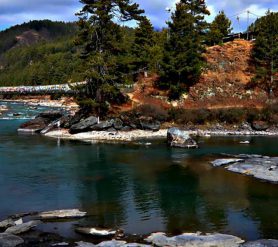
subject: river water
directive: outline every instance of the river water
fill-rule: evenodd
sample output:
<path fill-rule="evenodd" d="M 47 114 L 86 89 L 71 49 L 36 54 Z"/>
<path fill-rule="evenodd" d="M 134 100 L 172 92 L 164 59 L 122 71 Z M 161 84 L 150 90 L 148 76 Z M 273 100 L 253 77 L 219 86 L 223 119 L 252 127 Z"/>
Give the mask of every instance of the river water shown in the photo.
<path fill-rule="evenodd" d="M 26 120 L 20 119 L 32 116 L 45 108 L 33 109 L 20 104 L 9 104 L 11 110 L 3 115 L 0 124 L 0 220 L 15 213 L 24 212 L 73 208 L 79 208 L 89 213 L 89 217 L 79 221 L 79 223 L 92 226 L 113 227 L 120 227 L 128 233 L 146 234 L 157 231 L 163 231 L 173 234 L 184 232 L 216 232 L 227 233 L 239 236 L 247 240 L 252 240 L 260 238 L 278 238 L 278 185 L 271 184 L 238 174 L 231 173 L 222 168 L 213 168 L 208 162 L 220 157 L 220 153 L 226 153 L 237 154 L 241 153 L 260 154 L 274 156 L 278 156 L 278 137 L 223 137 L 200 139 L 200 149 L 194 150 L 174 149 L 168 148 L 164 142 L 153 142 L 151 146 L 147 146 L 142 143 L 124 144 L 89 144 L 81 142 L 50 139 L 36 135 L 26 135 L 18 134 L 16 130 L 19 125 Z M 67 221 L 55 224 L 47 224 L 44 230 L 60 233 L 65 236 L 74 237 L 73 225 Z M 251 141 L 251 145 L 240 145 L 239 141 L 247 139 Z M 13 112 L 22 112 L 20 116 L 12 116 Z"/>

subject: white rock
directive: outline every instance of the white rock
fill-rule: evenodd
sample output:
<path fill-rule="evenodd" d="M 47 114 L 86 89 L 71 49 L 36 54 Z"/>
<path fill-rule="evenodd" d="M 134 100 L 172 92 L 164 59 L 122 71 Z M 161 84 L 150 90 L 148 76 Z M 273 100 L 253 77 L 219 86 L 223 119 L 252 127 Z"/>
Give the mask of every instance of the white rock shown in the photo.
<path fill-rule="evenodd" d="M 73 218 L 80 218 L 86 216 L 87 213 L 85 212 L 83 212 L 77 209 L 68 209 L 66 210 L 59 210 L 44 212 L 38 214 L 38 217 L 41 219 L 46 219 L 44 220 L 52 219 L 56 219 Z"/>

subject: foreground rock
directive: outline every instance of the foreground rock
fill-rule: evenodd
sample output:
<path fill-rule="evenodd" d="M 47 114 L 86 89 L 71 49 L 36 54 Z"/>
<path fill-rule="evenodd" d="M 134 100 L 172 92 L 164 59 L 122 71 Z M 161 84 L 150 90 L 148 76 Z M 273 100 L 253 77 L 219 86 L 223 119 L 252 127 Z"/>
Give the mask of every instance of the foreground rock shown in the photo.
<path fill-rule="evenodd" d="M 23 233 L 28 231 L 40 224 L 41 222 L 37 220 L 33 221 L 32 221 L 25 223 L 24 223 L 14 226 L 10 227 L 7 229 L 6 229 L 5 233 L 13 234 L 15 235 Z"/>
<path fill-rule="evenodd" d="M 191 138 L 187 131 L 183 131 L 177 128 L 170 128 L 167 133 L 167 139 L 168 145 L 172 146 L 170 147 L 190 148 L 198 148 L 198 145 L 196 141 Z"/>
<path fill-rule="evenodd" d="M 256 155 L 239 155 L 234 157 L 237 159 L 219 159 L 212 162 L 211 163 L 215 166 L 225 166 L 226 169 L 233 172 L 255 177 L 255 178 L 263 180 L 274 183 L 278 183 L 278 157 L 272 157 Z"/>
<path fill-rule="evenodd" d="M 251 241 L 246 243 L 241 246 L 243 247 L 278 247 L 278 240 L 268 239 L 261 239 L 263 240 Z"/>
<path fill-rule="evenodd" d="M 240 244 L 244 242 L 245 241 L 237 237 L 231 235 L 219 234 L 215 234 L 201 235 L 198 233 L 185 233 L 181 235 L 172 237 L 168 237 L 163 233 L 154 233 L 149 236 L 146 240 L 147 242 L 151 243 L 156 246 L 159 246 L 164 247 L 162 246 L 177 247 L 175 246 L 183 247 L 228 247 L 226 246 L 232 247 L 236 247 L 240 245 Z"/>
<path fill-rule="evenodd" d="M 59 210 L 44 212 L 38 214 L 38 217 L 43 220 L 60 219 L 78 218 L 80 218 L 86 216 L 87 213 L 85 212 L 83 212 L 77 209 L 70 209 L 66 210 Z"/>
<path fill-rule="evenodd" d="M 14 247 L 24 243 L 24 240 L 21 238 L 12 234 L 6 233 L 0 233 L 0 246 L 3 247 Z"/>

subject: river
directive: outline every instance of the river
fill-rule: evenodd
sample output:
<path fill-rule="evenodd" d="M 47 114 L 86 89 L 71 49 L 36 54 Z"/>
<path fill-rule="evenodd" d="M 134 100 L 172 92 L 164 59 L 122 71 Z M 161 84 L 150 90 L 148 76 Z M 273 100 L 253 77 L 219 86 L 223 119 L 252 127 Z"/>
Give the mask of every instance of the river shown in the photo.
<path fill-rule="evenodd" d="M 19 125 L 26 120 L 22 119 L 34 116 L 37 112 L 45 110 L 45 108 L 32 109 L 26 105 L 8 103 L 11 110 L 0 117 L 0 220 L 15 213 L 24 212 L 73 208 L 77 208 L 87 211 L 90 216 L 78 222 L 86 225 L 108 227 L 120 227 L 128 233 L 146 234 L 157 231 L 163 231 L 174 234 L 185 232 L 216 232 L 232 234 L 250 240 L 261 238 L 278 238 L 278 185 L 271 184 L 257 180 L 253 178 L 229 172 L 222 168 L 213 168 L 208 162 L 220 157 L 220 153 L 230 153 L 235 154 L 244 153 L 277 156 L 278 152 L 277 146 L 278 138 L 274 137 L 223 137 L 200 139 L 200 149 L 193 150 L 175 149 L 168 148 L 163 141 L 153 142 L 151 146 L 147 146 L 143 143 L 123 144 L 89 144 L 81 142 L 50 139 L 36 135 L 26 135 L 18 134 L 16 130 Z M 73 232 L 73 226 L 71 222 L 61 222 L 53 224 L 45 224 L 43 230 L 57 232 L 67 237 L 77 237 Z M 251 145 L 240 145 L 239 141 L 247 139 L 251 141 Z M 11 116 L 16 112 L 20 112 L 21 116 Z"/>

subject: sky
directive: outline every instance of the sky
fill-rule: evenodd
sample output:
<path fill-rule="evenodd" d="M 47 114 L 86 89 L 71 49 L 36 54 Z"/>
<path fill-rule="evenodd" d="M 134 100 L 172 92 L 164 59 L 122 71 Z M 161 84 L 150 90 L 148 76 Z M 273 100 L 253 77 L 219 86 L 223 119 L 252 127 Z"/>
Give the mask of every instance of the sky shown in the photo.
<path fill-rule="evenodd" d="M 13 25 L 34 20 L 49 19 L 55 21 L 72 21 L 76 20 L 76 16 L 74 15 L 82 6 L 78 0 L 0 0 L 0 30 L 3 30 Z M 254 21 L 259 16 L 263 16 L 268 9 L 272 11 L 278 11 L 278 0 L 206 0 L 206 2 L 211 14 L 207 19 L 209 22 L 213 20 L 215 16 L 219 11 L 224 10 L 226 14 L 232 21 L 235 32 L 244 30 L 248 24 L 247 14 L 248 9 L 251 13 L 249 16 L 249 22 Z M 139 4 L 141 8 L 145 9 L 146 13 L 156 28 L 161 28 L 166 26 L 165 22 L 170 18 L 170 14 L 164 10 L 168 7 L 174 9 L 175 3 L 179 0 L 134 0 Z"/>

